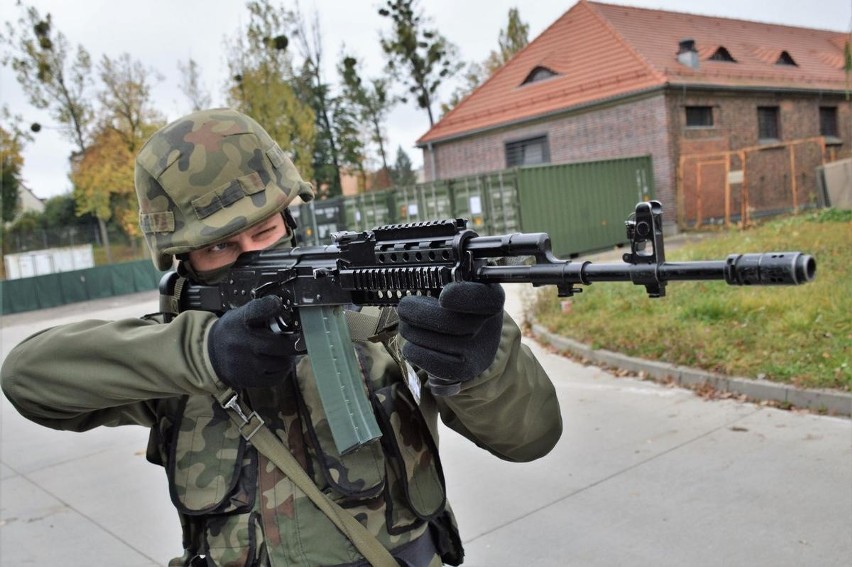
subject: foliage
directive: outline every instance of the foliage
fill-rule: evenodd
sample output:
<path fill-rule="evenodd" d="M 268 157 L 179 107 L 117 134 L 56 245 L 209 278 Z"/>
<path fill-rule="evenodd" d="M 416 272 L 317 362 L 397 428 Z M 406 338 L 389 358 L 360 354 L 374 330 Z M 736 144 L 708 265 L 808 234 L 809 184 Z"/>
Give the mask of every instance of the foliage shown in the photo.
<path fill-rule="evenodd" d="M 316 132 L 315 127 L 315 114 L 310 105 L 297 96 L 292 61 L 287 48 L 289 42 L 284 32 L 294 26 L 294 17 L 291 12 L 272 6 L 268 0 L 250 0 L 247 5 L 250 17 L 246 30 L 239 30 L 228 54 L 228 65 L 234 81 L 228 92 L 228 101 L 231 106 L 249 115 L 262 125 L 282 149 L 290 153 L 295 165 L 305 179 L 313 179 L 313 157 Z"/>
<path fill-rule="evenodd" d="M 420 11 L 417 0 L 385 0 L 384 7 L 379 10 L 379 15 L 391 19 L 392 29 L 390 36 L 381 35 L 381 46 L 388 59 L 386 66 L 389 73 L 402 83 L 414 98 L 418 107 L 427 111 L 430 127 L 435 124 L 432 109 L 438 87 L 457 73 L 461 66 L 458 61 L 457 48 L 438 32 L 429 27 L 429 22 Z"/>
<path fill-rule="evenodd" d="M 31 232 L 43 227 L 43 218 L 42 214 L 32 210 L 30 211 L 26 211 L 19 215 L 18 217 L 9 229 L 9 234 Z"/>
<path fill-rule="evenodd" d="M 127 234 L 131 236 L 139 236 L 138 222 L 136 216 L 138 209 L 135 199 L 134 182 L 134 163 L 135 155 L 118 130 L 108 128 L 101 131 L 76 165 L 72 173 L 72 180 L 75 187 L 74 194 L 78 214 L 91 213 L 99 219 L 106 221 L 114 216 Z M 127 225 L 128 211 L 132 207 L 132 222 Z M 113 199 L 122 204 L 113 208 Z"/>
<path fill-rule="evenodd" d="M 211 105 L 211 97 L 209 93 L 201 83 L 200 68 L 195 59 L 189 58 L 186 63 L 178 61 L 178 69 L 180 73 L 181 79 L 179 87 L 182 93 L 186 96 L 190 103 L 191 111 L 198 111 L 206 109 Z"/>
<path fill-rule="evenodd" d="M 356 174 L 358 179 L 358 191 L 363 192 L 366 188 L 367 171 L 365 142 L 358 109 L 347 97 L 340 97 L 335 99 L 334 113 L 335 119 L 335 129 L 339 142 L 338 150 L 340 158 L 338 163 Z"/>
<path fill-rule="evenodd" d="M 6 22 L 6 33 L 0 36 L 0 43 L 4 44 L 3 64 L 11 66 L 22 89 L 36 108 L 48 110 L 53 120 L 62 127 L 63 134 L 76 146 L 78 151 L 83 151 L 88 143 L 94 118 L 93 108 L 91 103 L 92 69 L 90 56 L 82 46 L 78 46 L 73 59 L 65 35 L 53 28 L 50 14 L 42 17 L 35 7 L 22 7 L 23 13 L 14 27 L 11 22 Z"/>
<path fill-rule="evenodd" d="M 137 207 L 133 181 L 133 160 L 136 149 L 163 119 L 150 106 L 151 79 L 158 75 L 124 54 L 115 59 L 104 55 L 98 67 L 98 75 L 102 86 L 93 97 L 92 63 L 88 52 L 80 45 L 72 61 L 66 37 L 53 27 L 50 14 L 42 17 L 34 7 L 24 7 L 16 28 L 7 22 L 7 32 L 2 38 L 6 48 L 2 62 L 11 65 L 21 86 L 34 106 L 48 110 L 63 132 L 76 145 L 71 164 L 78 214 L 92 213 L 98 218 L 106 251 L 109 257 L 109 244 L 106 220 L 117 218 L 128 235 L 133 236 L 139 232 L 135 221 Z M 100 102 L 97 110 L 92 103 L 92 99 Z"/>
<path fill-rule="evenodd" d="M 9 124 L 11 119 L 8 109 L 4 107 L 3 111 L 4 125 L 0 125 L 0 204 L 2 208 L 0 212 L 0 224 L 12 221 L 16 215 L 19 198 L 21 181 L 21 169 L 24 163 L 24 159 L 22 154 L 24 137 L 15 124 Z"/>
<path fill-rule="evenodd" d="M 401 187 L 407 187 L 414 186 L 417 180 L 415 171 L 413 169 L 411 159 L 400 145 L 397 150 L 396 160 L 394 166 L 391 171 L 391 179 L 394 186 Z"/>
<path fill-rule="evenodd" d="M 799 249 L 815 256 L 818 265 L 816 282 L 796 287 L 732 287 L 720 282 L 682 282 L 669 284 L 666 298 L 650 301 L 639 286 L 624 284 L 594 284 L 573 300 L 570 314 L 563 313 L 552 289 L 540 294 L 534 309 L 538 320 L 551 331 L 602 348 L 634 356 L 700 368 L 732 375 L 771 380 L 805 387 L 852 388 L 852 281 L 848 276 L 852 255 L 852 224 L 848 214 L 828 211 L 771 222 L 753 230 L 708 236 L 702 242 L 666 254 L 669 261 L 719 259 L 731 253 Z"/>
<path fill-rule="evenodd" d="M 498 37 L 499 51 L 492 51 L 491 55 L 486 62 L 486 67 L 489 72 L 493 74 L 498 68 L 506 63 L 517 53 L 529 43 L 529 25 L 523 22 L 520 18 L 519 12 L 517 8 L 511 8 L 508 13 L 508 18 L 507 27 L 501 30 Z"/>
<path fill-rule="evenodd" d="M 309 103 L 313 109 L 316 117 L 316 139 L 314 151 L 314 169 L 317 186 L 321 195 L 331 197 L 342 195 L 340 169 L 344 161 L 344 144 L 351 155 L 353 145 L 359 146 L 354 154 L 359 156 L 358 163 L 362 162 L 360 145 L 345 137 L 353 135 L 349 106 L 336 94 L 333 86 L 327 82 L 323 74 L 323 51 L 319 19 L 316 13 L 309 29 L 297 6 L 297 11 L 294 17 L 294 26 L 290 32 L 298 41 L 302 57 L 301 73 L 297 76 L 301 98 Z"/>
<path fill-rule="evenodd" d="M 498 50 L 492 50 L 483 63 L 471 62 L 463 76 L 464 83 L 454 91 L 448 103 L 441 106 L 444 114 L 456 106 L 466 96 L 483 83 L 501 67 L 529 43 L 529 25 L 522 21 L 517 8 L 511 8 L 508 13 L 508 20 L 506 28 L 500 30 L 498 37 Z"/>
<path fill-rule="evenodd" d="M 132 59 L 129 54 L 125 53 L 114 59 L 104 55 L 99 65 L 99 74 L 103 87 L 97 96 L 101 104 L 99 127 L 111 129 L 116 132 L 121 140 L 134 155 L 146 138 L 158 127 L 164 125 L 165 121 L 161 114 L 151 106 L 151 79 L 161 80 L 162 78 L 155 70 L 147 68 L 140 62 Z"/>
<path fill-rule="evenodd" d="M 12 153 L 7 151 L 4 147 L 0 147 L 0 208 L 0 223 L 6 223 L 12 221 L 16 215 L 20 192 L 20 175 L 21 163 L 14 158 L 20 157 L 20 153 Z M 0 146 L 6 146 L 6 140 L 8 133 L 0 127 Z"/>
<path fill-rule="evenodd" d="M 90 214 L 77 215 L 76 210 L 76 204 L 72 195 L 67 194 L 51 197 L 45 201 L 45 208 L 42 214 L 41 226 L 46 229 L 56 229 L 75 225 L 78 226 L 90 226 L 98 221 Z"/>
<path fill-rule="evenodd" d="M 385 145 L 384 124 L 391 109 L 395 102 L 389 94 L 389 87 L 387 79 L 381 78 L 370 79 L 369 84 L 365 84 L 360 75 L 359 62 L 354 56 L 344 55 L 338 66 L 338 70 L 343 84 L 343 96 L 353 108 L 359 121 L 369 126 L 369 141 L 377 146 L 383 171 L 388 171 L 388 166 Z"/>

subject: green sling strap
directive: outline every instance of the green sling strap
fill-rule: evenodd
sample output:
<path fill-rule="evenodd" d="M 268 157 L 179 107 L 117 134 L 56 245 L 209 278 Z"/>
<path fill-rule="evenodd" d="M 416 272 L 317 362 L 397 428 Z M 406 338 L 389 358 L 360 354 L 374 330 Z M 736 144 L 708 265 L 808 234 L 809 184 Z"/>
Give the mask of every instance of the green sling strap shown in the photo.
<path fill-rule="evenodd" d="M 234 390 L 229 388 L 217 395 L 217 400 L 228 413 L 243 437 L 278 467 L 335 525 L 353 544 L 360 553 L 375 567 L 398 567 L 398 563 L 384 546 L 359 522 L 350 514 L 324 494 L 301 467 L 291 453 L 266 426 L 262 418 L 242 401 Z"/>

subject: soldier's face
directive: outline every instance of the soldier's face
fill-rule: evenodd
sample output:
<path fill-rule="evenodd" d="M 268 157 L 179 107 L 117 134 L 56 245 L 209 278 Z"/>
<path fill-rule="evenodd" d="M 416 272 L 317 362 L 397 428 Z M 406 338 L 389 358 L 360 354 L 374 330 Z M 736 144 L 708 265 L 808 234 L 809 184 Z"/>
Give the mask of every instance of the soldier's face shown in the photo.
<path fill-rule="evenodd" d="M 282 215 L 277 213 L 266 220 L 230 238 L 202 249 L 189 251 L 189 262 L 195 271 L 204 272 L 217 269 L 228 265 L 236 261 L 237 257 L 244 252 L 262 250 L 275 243 L 287 234 L 287 229 Z"/>

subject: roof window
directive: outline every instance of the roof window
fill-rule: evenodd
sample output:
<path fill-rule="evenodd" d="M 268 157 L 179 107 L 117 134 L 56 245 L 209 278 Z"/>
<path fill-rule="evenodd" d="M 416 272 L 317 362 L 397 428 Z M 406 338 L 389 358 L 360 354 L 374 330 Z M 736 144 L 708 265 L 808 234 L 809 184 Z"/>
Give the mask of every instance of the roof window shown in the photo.
<path fill-rule="evenodd" d="M 522 85 L 528 84 L 548 79 L 557 75 L 557 73 L 545 67 L 541 66 L 536 66 L 527 76 L 522 83 Z"/>
<path fill-rule="evenodd" d="M 776 65 L 789 66 L 798 66 L 798 65 L 789 53 L 786 50 L 781 52 L 778 58 L 775 63 Z"/>
<path fill-rule="evenodd" d="M 712 61 L 731 62 L 736 62 L 736 61 L 725 47 L 721 46 L 708 58 Z"/>

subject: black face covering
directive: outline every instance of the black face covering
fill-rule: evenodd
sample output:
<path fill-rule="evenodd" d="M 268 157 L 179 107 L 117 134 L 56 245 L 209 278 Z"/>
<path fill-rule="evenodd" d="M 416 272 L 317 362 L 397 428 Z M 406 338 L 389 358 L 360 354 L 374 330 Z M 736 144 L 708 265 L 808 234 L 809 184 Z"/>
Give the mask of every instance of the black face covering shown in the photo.
<path fill-rule="evenodd" d="M 180 261 L 177 271 L 180 275 L 200 284 L 207 285 L 217 285 L 223 281 L 227 277 L 234 262 L 212 270 L 198 271 L 193 268 L 188 260 L 188 255 L 181 255 L 184 257 L 179 257 Z M 293 235 L 291 231 L 287 234 L 272 244 L 264 249 L 292 248 Z"/>

